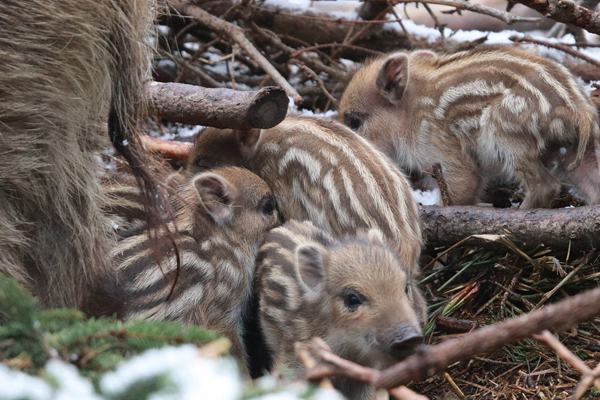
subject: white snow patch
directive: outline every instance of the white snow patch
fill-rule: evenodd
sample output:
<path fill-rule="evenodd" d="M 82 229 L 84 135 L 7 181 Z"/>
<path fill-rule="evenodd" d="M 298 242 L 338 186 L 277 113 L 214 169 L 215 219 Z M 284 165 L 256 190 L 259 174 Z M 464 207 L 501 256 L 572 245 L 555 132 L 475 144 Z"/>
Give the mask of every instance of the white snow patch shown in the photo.
<path fill-rule="evenodd" d="M 415 198 L 418 203 L 424 206 L 431 205 L 442 205 L 442 201 L 440 189 L 437 187 L 430 191 L 423 191 L 419 189 L 413 189 L 413 194 Z"/>
<path fill-rule="evenodd" d="M 219 400 L 233 400 L 239 398 L 241 393 L 241 387 L 240 378 L 235 361 L 231 358 L 215 359 L 204 359 L 199 357 L 197 348 L 191 344 L 179 347 L 169 347 L 149 350 L 138 356 L 122 364 L 113 372 L 108 373 L 100 380 L 100 387 L 103 393 L 115 397 L 125 392 L 129 387 L 137 382 L 154 379 L 164 375 L 174 384 L 166 390 L 152 395 L 150 399 L 173 400 L 189 400 L 201 398 Z"/>
<path fill-rule="evenodd" d="M 200 125 L 195 125 L 197 126 L 187 127 L 183 127 L 179 128 L 177 132 L 180 137 L 191 137 L 199 133 L 208 127 Z"/>
<path fill-rule="evenodd" d="M 167 35 L 169 34 L 170 28 L 168 26 L 162 25 L 158 25 L 157 29 L 160 34 Z"/>
<path fill-rule="evenodd" d="M 90 381 L 80 375 L 77 369 L 74 365 L 66 364 L 57 360 L 49 360 L 45 367 L 46 372 L 50 378 L 52 378 L 58 383 L 58 389 L 52 400 L 99 400 L 100 398 L 95 392 L 93 386 Z"/>
<path fill-rule="evenodd" d="M 348 59 L 340 58 L 340 63 L 348 70 L 350 70 L 358 67 L 360 64 Z"/>
<path fill-rule="evenodd" d="M 582 79 L 578 77 L 578 82 L 582 87 L 586 94 L 586 95 L 590 96 L 593 91 L 597 89 L 593 85 L 595 84 L 600 85 L 600 81 L 598 80 L 593 80 L 586 84 Z"/>
<path fill-rule="evenodd" d="M 14 371 L 0 363 L 0 398 L 4 400 L 18 400 L 27 399 L 44 400 L 52 398 L 53 392 L 51 386 L 39 378 L 31 376 L 19 371 Z"/>
<path fill-rule="evenodd" d="M 299 114 L 299 116 L 308 117 L 314 117 L 328 119 L 334 119 L 338 117 L 338 111 L 334 110 L 329 110 L 324 113 L 316 113 L 310 110 L 301 110 Z"/>

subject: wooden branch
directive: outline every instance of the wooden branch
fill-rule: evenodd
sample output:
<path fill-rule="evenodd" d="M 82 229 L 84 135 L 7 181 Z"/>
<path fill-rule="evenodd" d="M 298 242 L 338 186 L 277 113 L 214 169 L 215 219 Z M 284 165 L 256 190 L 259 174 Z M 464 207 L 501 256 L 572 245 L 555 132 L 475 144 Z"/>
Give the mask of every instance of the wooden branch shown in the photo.
<path fill-rule="evenodd" d="M 441 169 L 441 164 L 437 163 L 433 165 L 432 170 L 431 176 L 435 179 L 439 187 L 443 205 L 448 206 L 452 205 L 447 184 L 443 176 L 442 167 Z"/>
<path fill-rule="evenodd" d="M 282 89 L 275 87 L 266 87 L 256 91 L 239 91 L 228 89 L 211 89 L 192 85 L 173 83 L 161 83 L 153 82 L 148 87 L 151 112 L 159 116 L 172 121 L 195 125 L 202 125 L 220 128 L 241 129 L 258 128 L 265 129 L 273 127 L 280 123 L 286 116 L 288 107 L 288 98 Z"/>
<path fill-rule="evenodd" d="M 141 135 L 140 138 L 142 146 L 149 151 L 159 155 L 167 160 L 183 163 L 187 161 L 192 145 L 191 143 L 186 143 L 157 139 L 145 135 Z"/>
<path fill-rule="evenodd" d="M 454 7 L 458 10 L 464 10 L 489 16 L 500 20 L 508 24 L 511 24 L 517 22 L 536 22 L 540 20 L 540 18 L 528 17 L 522 17 L 484 5 L 460 0 L 396 0 L 393 2 L 398 4 L 405 3 L 413 3 L 434 4 Z M 388 1 L 386 0 L 377 0 L 380 1 Z"/>
<path fill-rule="evenodd" d="M 427 347 L 423 346 L 412 356 L 390 368 L 381 372 L 379 378 L 375 380 L 375 387 L 389 389 L 415 381 L 422 381 L 445 370 L 448 366 L 460 361 L 467 360 L 478 354 L 490 352 L 502 346 L 516 342 L 547 329 L 562 331 L 574 325 L 600 315 L 600 287 L 574 296 L 525 315 L 479 329 L 455 339 L 451 339 L 434 346 Z"/>
<path fill-rule="evenodd" d="M 600 381 L 597 380 L 596 372 L 592 370 L 578 357 L 565 346 L 553 335 L 548 331 L 546 330 L 541 333 L 533 336 L 537 340 L 543 342 L 553 349 L 559 356 L 582 374 L 584 383 L 590 382 L 589 383 L 585 390 L 587 390 L 592 383 L 594 384 L 596 388 L 600 390 Z"/>
<path fill-rule="evenodd" d="M 572 56 L 583 60 L 597 67 L 600 67 L 600 62 L 597 60 L 575 49 L 571 46 L 560 43 L 553 43 L 548 41 L 535 38 L 528 35 L 518 36 L 520 35 L 512 35 L 509 39 L 514 42 L 527 42 L 536 44 L 550 48 L 557 49 L 566 53 Z"/>
<path fill-rule="evenodd" d="M 223 37 L 232 39 L 269 75 L 278 85 L 284 89 L 288 96 L 292 97 L 295 103 L 298 104 L 302 102 L 302 98 L 297 92 L 289 83 L 265 57 L 255 47 L 246 36 L 242 28 L 225 21 L 209 13 L 185 0 L 171 0 L 171 4 L 175 7 L 175 9 L 185 15 L 189 15 L 198 21 L 212 29 Z"/>
<path fill-rule="evenodd" d="M 556 21 L 570 24 L 584 29 L 591 33 L 600 34 L 600 13 L 580 6 L 569 0 L 511 0 L 511 1 L 522 4 L 537 11 L 546 17 Z"/>
<path fill-rule="evenodd" d="M 600 206 L 587 206 L 565 209 L 543 209 L 523 210 L 499 209 L 488 207 L 462 206 L 441 207 L 435 206 L 422 207 L 420 213 L 423 236 L 428 247 L 450 246 L 472 235 L 489 234 L 505 235 L 521 249 L 531 249 L 541 244 L 556 250 L 566 250 L 570 245 L 572 250 L 582 251 L 600 247 Z M 481 242 L 485 246 L 498 247 L 498 244 Z"/>

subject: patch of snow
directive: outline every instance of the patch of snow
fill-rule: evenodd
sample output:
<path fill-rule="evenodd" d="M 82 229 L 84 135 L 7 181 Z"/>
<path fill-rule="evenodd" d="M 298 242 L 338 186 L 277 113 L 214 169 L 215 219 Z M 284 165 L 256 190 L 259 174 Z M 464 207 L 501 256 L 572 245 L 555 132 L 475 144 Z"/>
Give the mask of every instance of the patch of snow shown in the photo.
<path fill-rule="evenodd" d="M 183 127 L 179 128 L 177 132 L 180 137 L 191 137 L 199 133 L 205 129 L 206 129 L 206 126 L 198 125 L 191 127 Z"/>
<path fill-rule="evenodd" d="M 50 385 L 39 378 L 31 376 L 19 371 L 14 371 L 0 363 L 0 398 L 4 400 L 51 400 L 53 391 Z"/>
<path fill-rule="evenodd" d="M 337 110 L 329 110 L 324 113 L 316 113 L 311 110 L 302 110 L 299 112 L 299 116 L 312 117 L 322 118 L 327 119 L 337 119 L 338 115 L 339 115 Z"/>
<path fill-rule="evenodd" d="M 340 63 L 348 70 L 350 70 L 358 67 L 360 64 L 348 59 L 340 58 Z"/>
<path fill-rule="evenodd" d="M 99 381 L 102 392 L 112 397 L 116 397 L 122 394 L 133 384 L 161 377 L 167 377 L 172 384 L 165 390 L 152 395 L 151 399 L 172 400 L 189 400 L 201 398 L 220 400 L 234 400 L 240 397 L 241 391 L 240 378 L 235 361 L 231 358 L 213 359 L 199 358 L 196 346 L 190 345 L 186 345 L 179 347 L 167 347 L 149 350 L 134 358 L 123 363 L 113 372 L 108 373 Z"/>
<path fill-rule="evenodd" d="M 310 0 L 266 0 L 263 4 L 264 7 L 281 9 L 289 12 L 296 13 L 303 13 L 310 9 L 317 11 L 317 10 L 311 7 L 311 3 L 314 3 Z"/>
<path fill-rule="evenodd" d="M 168 35 L 170 31 L 170 28 L 168 26 L 162 25 L 158 25 L 157 29 L 159 33 L 164 35 Z"/>
<path fill-rule="evenodd" d="M 192 51 L 196 51 L 199 50 L 200 46 L 200 43 L 196 42 L 187 42 L 183 45 L 185 45 L 185 47 Z"/>
<path fill-rule="evenodd" d="M 353 9 L 344 11 L 339 10 L 333 11 L 329 11 L 328 14 L 333 18 L 337 19 L 339 18 L 347 20 L 354 20 L 358 19 L 358 15 L 357 8 Z"/>
<path fill-rule="evenodd" d="M 169 59 L 161 59 L 156 62 L 156 66 L 162 68 L 176 68 L 177 66 L 174 61 L 173 61 Z"/>
<path fill-rule="evenodd" d="M 58 360 L 49 360 L 45 367 L 47 375 L 57 383 L 57 394 L 56 392 L 52 400 L 100 400 L 100 398 L 95 392 L 92 383 L 88 380 L 80 375 L 77 369 L 74 365 L 64 363 Z"/>
<path fill-rule="evenodd" d="M 430 191 L 423 191 L 419 189 L 413 189 L 413 194 L 415 198 L 418 203 L 424 206 L 431 205 L 442 205 L 442 201 L 440 189 L 437 187 Z"/>

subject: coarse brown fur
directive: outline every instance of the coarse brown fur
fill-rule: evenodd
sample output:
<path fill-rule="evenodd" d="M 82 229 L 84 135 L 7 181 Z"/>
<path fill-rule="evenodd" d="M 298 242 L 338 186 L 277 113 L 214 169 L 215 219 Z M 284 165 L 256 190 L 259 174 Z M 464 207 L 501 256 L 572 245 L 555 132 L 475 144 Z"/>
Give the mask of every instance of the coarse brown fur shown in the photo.
<path fill-rule="evenodd" d="M 225 167 L 191 176 L 178 173 L 172 174 L 165 184 L 173 189 L 171 197 L 176 213 L 176 221 L 179 232 L 177 240 L 181 265 L 177 268 L 177 256 L 172 246 L 163 246 L 160 266 L 156 262 L 144 228 L 121 235 L 122 239 L 111 252 L 118 275 L 117 281 L 109 281 L 97 295 L 97 302 L 109 305 L 96 314 L 116 314 L 123 319 L 148 318 L 180 321 L 203 326 L 221 333 L 232 341 L 232 353 L 245 365 L 247 356 L 242 343 L 243 325 L 251 295 L 255 260 L 260 246 L 269 230 L 279 225 L 280 220 L 274 196 L 265 182 L 250 171 L 234 167 Z M 120 215 L 129 224 L 136 219 L 141 208 L 132 179 L 117 178 L 113 183 L 104 186 L 110 192 L 112 207 L 105 207 L 113 217 Z"/>
<path fill-rule="evenodd" d="M 392 54 L 371 61 L 355 74 L 340 103 L 340 115 L 347 125 L 372 142 L 407 172 L 431 171 L 434 164 L 440 163 L 453 205 L 474 204 L 489 181 L 505 180 L 521 184 L 526 188 L 526 198 L 521 208 L 548 207 L 560 190 L 559 178 L 574 186 L 589 204 L 600 204 L 600 169 L 596 152 L 598 145 L 598 116 L 592 103 L 570 73 L 562 65 L 516 48 L 505 46 L 489 46 L 450 55 L 438 55 L 425 51 Z"/>
<path fill-rule="evenodd" d="M 300 223 L 292 220 L 269 233 L 257 259 L 255 290 L 259 298 L 259 320 L 267 347 L 273 354 L 275 368 L 284 366 L 298 370 L 303 368 L 294 351 L 294 342 L 307 342 L 314 337 L 321 337 L 337 355 L 365 366 L 381 369 L 399 361 L 413 352 L 422 339 L 422 327 L 425 321 L 425 304 L 405 265 L 399 261 L 394 251 L 384 244 L 380 232 L 376 230 L 369 231 L 366 238 L 337 239 L 308 222 Z M 373 398 L 374 390 L 361 382 L 344 379 L 334 380 L 334 385 L 351 399 Z"/>
<path fill-rule="evenodd" d="M 247 168 L 263 178 L 273 190 L 284 219 L 308 220 L 340 236 L 354 236 L 371 228 L 379 228 L 390 243 L 399 253 L 402 261 L 413 272 L 417 271 L 421 245 L 421 236 L 417 206 L 406 178 L 387 158 L 366 141 L 344 126 L 334 121 L 307 117 L 288 116 L 282 123 L 272 129 L 240 131 L 209 129 L 200 135 L 191 154 L 188 167 L 190 171 L 196 172 L 222 165 L 235 165 Z"/>
<path fill-rule="evenodd" d="M 108 222 L 99 209 L 98 200 L 102 195 L 96 175 L 98 166 L 91 154 L 107 144 L 103 127 L 112 103 L 114 136 L 129 140 L 132 157 L 140 161 L 133 132 L 145 108 L 144 81 L 149 78 L 149 56 L 148 41 L 153 16 L 151 0 L 32 0 L 28 1 L 7 0 L 0 2 L 0 205 L 0 272 L 16 277 L 47 306 L 80 306 L 99 276 L 109 271 L 108 254 L 114 239 Z"/>

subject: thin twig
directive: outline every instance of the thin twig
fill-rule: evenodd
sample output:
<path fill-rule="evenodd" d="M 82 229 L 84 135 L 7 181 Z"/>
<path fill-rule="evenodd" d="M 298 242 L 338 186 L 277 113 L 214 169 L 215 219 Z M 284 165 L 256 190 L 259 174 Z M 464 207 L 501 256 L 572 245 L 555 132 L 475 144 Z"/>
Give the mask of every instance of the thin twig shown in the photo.
<path fill-rule="evenodd" d="M 328 98 L 336 108 L 338 104 L 338 100 L 334 98 L 331 94 L 326 88 L 324 83 L 318 75 L 312 70 L 306 66 L 301 64 L 300 68 L 312 78 L 323 92 Z"/>
<path fill-rule="evenodd" d="M 597 60 L 579 51 L 572 48 L 571 46 L 559 43 L 554 43 L 544 40 L 525 35 L 521 37 L 517 35 L 512 35 L 509 39 L 514 42 L 527 42 L 537 44 L 546 47 L 557 49 L 566 53 L 572 56 L 583 60 L 595 66 L 600 68 L 600 61 Z"/>
<path fill-rule="evenodd" d="M 381 52 L 369 49 L 359 46 L 352 45 L 340 43 L 328 43 L 326 44 L 321 44 L 308 47 L 300 49 L 289 56 L 292 58 L 296 58 L 303 53 L 319 49 L 337 47 L 343 48 L 347 48 L 367 53 L 373 55 L 377 56 L 382 54 Z"/>
<path fill-rule="evenodd" d="M 210 14 L 199 7 L 189 4 L 189 2 L 182 0 L 172 2 L 176 9 L 184 14 L 192 17 L 215 31 L 221 35 L 232 39 L 253 59 L 264 69 L 266 73 L 272 77 L 276 84 L 283 88 L 289 96 L 293 98 L 295 103 L 298 104 L 302 102 L 302 98 L 298 93 L 267 59 L 259 52 L 246 36 L 243 30 L 239 27 Z"/>
<path fill-rule="evenodd" d="M 438 163 L 433 165 L 432 170 L 431 176 L 437 181 L 440 191 L 443 203 L 444 206 L 448 206 L 452 205 L 447 184 L 446 183 L 443 176 L 441 165 Z"/>
<path fill-rule="evenodd" d="M 508 24 L 519 22 L 538 22 L 541 18 L 529 17 L 521 17 L 494 8 L 479 4 L 457 0 L 403 0 L 401 1 L 394 1 L 395 4 L 406 3 L 425 3 L 451 6 L 457 9 L 470 11 L 493 17 L 503 21 Z M 382 20 L 378 21 L 374 20 L 365 21 L 361 20 L 349 20 L 341 18 L 331 18 L 317 17 L 287 13 L 277 9 L 273 9 L 252 5 L 251 7 L 265 11 L 296 18 L 330 22 L 345 23 L 367 24 L 380 23 L 395 23 L 401 21 L 396 19 L 392 20 Z"/>
<path fill-rule="evenodd" d="M 324 64 L 317 59 L 314 59 L 303 53 L 299 55 L 299 60 L 314 69 L 327 73 L 331 78 L 342 81 L 348 78 L 346 72 L 339 68 L 335 68 Z M 290 55 L 294 53 L 296 50 L 283 43 L 279 37 L 272 32 L 260 27 L 254 22 L 250 21 L 249 24 L 252 29 L 263 38 L 268 41 L 280 50 Z"/>
<path fill-rule="evenodd" d="M 578 357 L 574 354 L 552 334 L 546 330 L 541 333 L 533 336 L 537 340 L 543 342 L 553 349 L 558 355 L 582 374 L 582 378 L 574 393 L 573 398 L 581 398 L 582 394 L 593 384 L 600 391 L 600 380 L 597 379 L 600 372 L 600 364 L 593 370 Z"/>
<path fill-rule="evenodd" d="M 387 0 L 388 6 L 390 11 L 395 17 L 397 19 L 400 26 L 402 30 L 406 36 L 409 42 L 411 49 L 412 47 L 413 49 L 415 42 L 412 36 L 405 27 L 401 17 L 397 14 L 394 8 L 395 6 L 391 0 Z"/>

